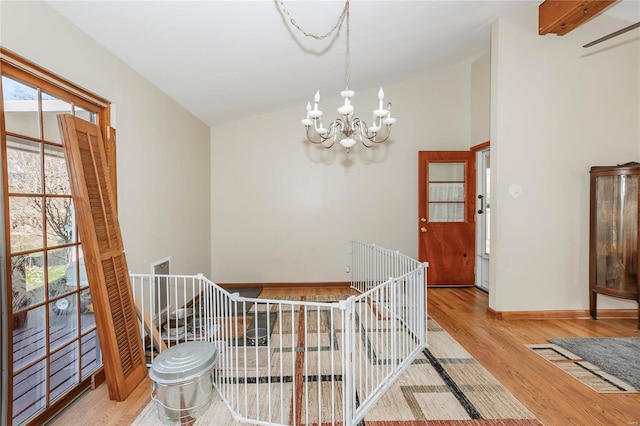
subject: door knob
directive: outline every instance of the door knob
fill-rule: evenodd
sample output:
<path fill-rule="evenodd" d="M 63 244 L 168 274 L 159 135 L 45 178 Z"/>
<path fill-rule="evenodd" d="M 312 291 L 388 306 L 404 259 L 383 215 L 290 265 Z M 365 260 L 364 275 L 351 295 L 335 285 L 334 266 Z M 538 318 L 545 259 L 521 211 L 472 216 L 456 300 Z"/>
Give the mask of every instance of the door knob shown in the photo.
<path fill-rule="evenodd" d="M 421 227 L 420 230 L 421 232 L 425 233 L 427 232 L 427 228 L 425 227 Z"/>
<path fill-rule="evenodd" d="M 420 221 L 424 223 L 425 221 L 426 223 L 426 218 L 422 217 L 421 219 L 420 217 Z"/>

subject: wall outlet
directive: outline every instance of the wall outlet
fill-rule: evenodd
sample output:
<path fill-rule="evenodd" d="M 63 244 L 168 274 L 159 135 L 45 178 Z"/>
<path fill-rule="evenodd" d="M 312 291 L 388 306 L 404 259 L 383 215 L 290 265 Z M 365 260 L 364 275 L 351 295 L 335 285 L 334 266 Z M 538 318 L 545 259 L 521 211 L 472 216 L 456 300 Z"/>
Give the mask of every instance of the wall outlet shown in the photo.
<path fill-rule="evenodd" d="M 345 271 L 347 274 L 350 273 L 350 267 L 348 264 L 345 268 Z"/>

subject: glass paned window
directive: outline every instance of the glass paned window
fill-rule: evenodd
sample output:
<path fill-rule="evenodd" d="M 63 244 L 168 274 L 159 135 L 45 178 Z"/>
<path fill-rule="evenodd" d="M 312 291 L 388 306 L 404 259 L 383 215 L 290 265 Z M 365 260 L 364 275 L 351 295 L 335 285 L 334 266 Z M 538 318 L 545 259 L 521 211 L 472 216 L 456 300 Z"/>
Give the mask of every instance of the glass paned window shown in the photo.
<path fill-rule="evenodd" d="M 41 306 L 27 311 L 27 316 L 25 324 L 22 328 L 14 328 L 13 333 L 14 344 L 13 347 L 13 371 L 16 372 L 46 354 L 45 321 L 45 307 Z M 16 396 L 14 389 L 14 397 Z"/>
<path fill-rule="evenodd" d="M 38 194 L 42 192 L 41 157 L 41 144 L 23 139 L 8 136 L 7 139 L 7 159 L 8 187 L 10 193 L 27 194 Z"/>
<path fill-rule="evenodd" d="M 31 417 L 46 407 L 46 362 L 43 360 L 14 376 L 13 397 L 13 424 L 23 424 Z"/>
<path fill-rule="evenodd" d="M 87 272 L 86 273 L 85 260 L 83 256 L 82 247 L 83 246 L 79 246 L 78 249 L 78 262 L 79 268 L 80 288 L 84 288 L 88 287 Z"/>
<path fill-rule="evenodd" d="M 95 113 L 88 111 L 85 109 L 76 106 L 75 113 L 76 116 L 92 123 L 96 123 L 97 121 L 97 117 Z"/>
<path fill-rule="evenodd" d="M 42 97 L 43 126 L 44 132 L 44 139 L 49 142 L 62 143 L 61 135 L 57 121 L 57 114 L 72 114 L 72 107 L 71 103 L 65 101 L 43 92 Z"/>
<path fill-rule="evenodd" d="M 50 343 L 51 350 L 55 350 L 60 347 L 78 338 L 78 293 L 72 293 L 59 298 L 50 303 L 50 325 L 49 329 Z"/>
<path fill-rule="evenodd" d="M 47 251 L 48 261 L 48 281 L 49 297 L 52 298 L 76 290 L 78 285 L 77 281 L 75 264 L 72 260 L 75 253 L 75 247 L 71 246 Z"/>
<path fill-rule="evenodd" d="M 53 401 L 79 382 L 79 374 L 78 343 L 74 342 L 51 355 L 50 374 L 50 400 Z"/>
<path fill-rule="evenodd" d="M 70 183 L 64 155 L 63 148 L 55 146 L 45 146 L 44 155 L 45 192 L 45 194 L 71 195 Z"/>
<path fill-rule="evenodd" d="M 11 249 L 12 253 L 39 249 L 43 248 L 42 204 L 43 200 L 42 197 L 9 197 L 9 218 Z"/>
<path fill-rule="evenodd" d="M 46 197 L 45 201 L 47 234 L 47 246 L 51 247 L 66 244 L 72 242 L 75 228 L 73 207 L 71 197 Z"/>
<path fill-rule="evenodd" d="M 44 301 L 44 259 L 43 252 L 29 253 L 31 254 L 12 256 L 11 261 L 11 275 L 13 296 L 12 301 L 13 313 L 30 306 L 40 303 Z"/>
<path fill-rule="evenodd" d="M 102 364 L 100 348 L 97 332 L 95 330 L 82 337 L 81 342 L 82 353 L 81 356 L 82 379 L 86 378 Z"/>
<path fill-rule="evenodd" d="M 8 132 L 40 139 L 38 90 L 22 82 L 17 81 L 3 75 L 2 78 L 2 84 L 4 108 L 5 128 Z"/>

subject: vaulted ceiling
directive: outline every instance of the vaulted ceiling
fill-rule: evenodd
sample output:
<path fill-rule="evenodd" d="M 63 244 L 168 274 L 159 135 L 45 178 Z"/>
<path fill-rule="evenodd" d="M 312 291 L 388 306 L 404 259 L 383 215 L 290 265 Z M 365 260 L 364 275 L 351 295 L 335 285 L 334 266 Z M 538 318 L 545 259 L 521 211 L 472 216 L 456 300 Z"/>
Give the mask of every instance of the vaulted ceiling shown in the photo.
<path fill-rule="evenodd" d="M 323 35 L 332 28 L 344 7 L 344 1 L 47 1 L 50 5 L 138 72 L 206 123 L 214 125 L 265 112 L 300 105 L 301 111 L 318 88 L 325 97 L 336 97 L 345 84 L 345 30 L 340 31 L 338 36 L 320 41 L 306 37 L 291 24 L 290 16 L 306 31 Z M 499 15 L 510 10 L 538 5 L 539 1 L 375 1 L 351 0 L 351 88 L 356 91 L 377 87 L 457 62 L 473 60 L 489 48 L 491 22 Z M 624 17 L 638 13 L 637 0 L 626 0 L 606 11 Z"/>

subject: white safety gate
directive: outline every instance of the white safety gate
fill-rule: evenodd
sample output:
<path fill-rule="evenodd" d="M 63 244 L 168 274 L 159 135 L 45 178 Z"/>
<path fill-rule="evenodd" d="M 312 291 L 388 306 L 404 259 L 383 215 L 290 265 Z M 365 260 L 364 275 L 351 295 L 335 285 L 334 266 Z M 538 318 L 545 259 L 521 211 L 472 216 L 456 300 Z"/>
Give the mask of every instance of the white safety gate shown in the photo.
<path fill-rule="evenodd" d="M 156 329 L 140 324 L 149 365 L 162 349 L 187 341 L 202 340 L 215 342 L 220 354 L 215 371 L 215 387 L 238 421 L 264 425 L 358 424 L 367 412 L 426 346 L 426 265 L 397 252 L 368 244 L 352 242 L 351 288 L 359 293 L 337 301 L 326 297 L 301 296 L 293 300 L 250 298 L 225 290 L 201 275 L 191 276 L 131 274 L 134 297 Z M 160 312 L 155 312 L 159 295 L 168 296 L 169 307 Z"/>

